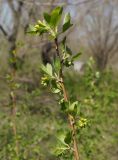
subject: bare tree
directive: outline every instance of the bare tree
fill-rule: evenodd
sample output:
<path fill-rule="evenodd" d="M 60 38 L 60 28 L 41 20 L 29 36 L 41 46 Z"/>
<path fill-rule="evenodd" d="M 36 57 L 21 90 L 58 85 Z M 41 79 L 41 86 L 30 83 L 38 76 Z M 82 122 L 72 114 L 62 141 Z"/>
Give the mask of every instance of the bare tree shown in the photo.
<path fill-rule="evenodd" d="M 9 55 L 12 59 L 14 54 L 11 53 L 15 50 L 16 50 L 16 42 L 19 29 L 20 21 L 21 14 L 23 3 L 22 1 L 18 1 L 18 2 L 16 5 L 13 0 L 7 0 L 7 2 L 11 10 L 13 17 L 13 27 L 11 33 L 10 33 L 4 29 L 4 25 L 3 27 L 1 23 L 0 28 L 7 40 L 8 40 L 9 44 Z M 11 67 L 15 68 L 16 66 L 15 62 L 11 64 L 14 65 Z"/>
<path fill-rule="evenodd" d="M 107 65 L 111 59 L 115 56 L 118 51 L 118 20 L 116 10 L 117 12 L 118 6 L 118 5 L 116 5 L 115 1 L 107 1 L 106 4 L 104 0 L 104 3 L 98 7 L 95 8 L 90 11 L 87 16 L 86 30 L 88 45 L 96 61 L 96 62 L 98 69 L 103 70 L 107 67 Z"/>

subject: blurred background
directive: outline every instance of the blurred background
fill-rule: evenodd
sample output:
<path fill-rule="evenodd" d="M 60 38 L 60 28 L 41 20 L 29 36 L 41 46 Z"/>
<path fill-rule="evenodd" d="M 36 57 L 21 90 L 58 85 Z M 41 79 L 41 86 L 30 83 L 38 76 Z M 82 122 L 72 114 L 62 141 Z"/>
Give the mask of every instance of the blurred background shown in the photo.
<path fill-rule="evenodd" d="M 49 40 L 47 39 L 47 35 L 40 37 L 26 34 L 30 24 L 35 24 L 40 18 L 42 21 L 43 13 L 46 12 L 50 12 L 57 6 L 63 6 L 65 12 L 63 13 L 70 12 L 72 19 L 73 26 L 65 33 L 67 36 L 67 42 L 75 55 L 78 51 L 82 53 L 80 60 L 76 61 L 70 71 L 68 70 L 65 71 L 65 80 L 66 86 L 71 97 L 74 97 L 82 101 L 81 111 L 81 115 L 89 120 L 89 125 L 85 128 L 82 129 L 78 135 L 80 155 L 81 155 L 81 160 L 117 160 L 118 156 L 118 84 L 118 4 L 118 0 L 35 0 L 0 0 L 0 160 L 16 160 L 14 151 L 15 149 L 14 138 L 12 132 L 13 121 L 12 120 L 10 92 L 11 88 L 8 81 L 8 78 L 12 71 L 12 67 L 10 63 L 11 52 L 15 51 L 15 61 L 17 61 L 17 67 L 15 75 L 15 81 L 19 87 L 15 89 L 16 103 L 16 125 L 18 144 L 19 148 L 20 160 L 56 160 L 56 157 L 53 153 L 53 149 L 56 143 L 56 133 L 62 126 L 67 127 L 65 116 L 61 112 L 57 101 L 57 97 L 51 94 L 48 89 L 44 88 L 40 83 L 42 74 L 40 67 L 42 63 L 42 52 L 47 47 Z M 48 56 L 55 51 L 52 46 L 49 51 Z"/>

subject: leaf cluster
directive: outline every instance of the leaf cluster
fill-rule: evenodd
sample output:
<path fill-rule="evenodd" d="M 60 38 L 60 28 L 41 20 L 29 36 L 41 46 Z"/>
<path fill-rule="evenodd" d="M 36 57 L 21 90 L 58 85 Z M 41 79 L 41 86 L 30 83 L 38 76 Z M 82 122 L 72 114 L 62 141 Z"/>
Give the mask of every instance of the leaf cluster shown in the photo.
<path fill-rule="evenodd" d="M 50 14 L 48 13 L 44 13 L 44 20 L 42 21 L 39 20 L 36 25 L 32 26 L 31 25 L 28 31 L 28 33 L 30 33 L 42 35 L 44 33 L 49 33 L 50 36 L 55 39 L 58 35 L 59 35 L 58 30 L 59 23 L 61 19 L 63 11 L 63 8 L 61 7 L 56 7 Z M 71 21 L 71 18 L 69 13 L 65 15 L 62 27 L 62 29 L 61 33 L 62 33 L 68 30 L 72 25 L 70 21 Z"/>

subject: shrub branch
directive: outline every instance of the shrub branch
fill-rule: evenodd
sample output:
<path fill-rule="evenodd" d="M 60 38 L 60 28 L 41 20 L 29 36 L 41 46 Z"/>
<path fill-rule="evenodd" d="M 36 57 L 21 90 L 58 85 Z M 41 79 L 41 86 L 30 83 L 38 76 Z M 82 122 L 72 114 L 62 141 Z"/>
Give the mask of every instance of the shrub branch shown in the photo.
<path fill-rule="evenodd" d="M 77 142 L 76 133 L 75 125 L 75 121 L 74 117 L 70 114 L 68 114 L 68 118 L 70 127 L 72 131 L 73 146 L 74 158 L 75 160 L 79 160 L 79 154 Z M 64 97 L 64 99 L 67 103 L 69 100 L 67 94 L 67 93 L 64 83 L 63 69 L 61 57 L 59 50 L 58 40 L 59 39 L 55 38 L 56 51 L 57 55 L 59 58 L 61 64 L 60 73 L 60 80 L 61 78 L 60 85 L 61 85 Z"/>

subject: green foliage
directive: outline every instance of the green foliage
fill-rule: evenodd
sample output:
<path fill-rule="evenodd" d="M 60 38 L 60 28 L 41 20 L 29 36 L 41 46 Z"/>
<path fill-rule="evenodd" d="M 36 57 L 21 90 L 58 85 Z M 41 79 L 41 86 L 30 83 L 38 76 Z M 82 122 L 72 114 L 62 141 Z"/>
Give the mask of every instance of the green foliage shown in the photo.
<path fill-rule="evenodd" d="M 50 23 L 49 21 L 50 26 L 52 26 L 55 31 L 57 27 L 62 15 L 63 8 L 62 7 L 58 7 L 56 8 L 52 11 L 50 16 L 51 18 L 50 19 Z"/>
<path fill-rule="evenodd" d="M 69 29 L 72 25 L 70 21 L 71 21 L 70 13 L 67 13 L 64 18 L 63 27 L 63 32 L 64 32 Z"/>
<path fill-rule="evenodd" d="M 74 55 L 73 54 L 70 48 L 67 46 L 66 41 L 66 37 L 64 37 L 64 39 L 62 41 L 61 47 L 63 55 L 62 61 L 63 59 L 63 64 L 67 67 L 72 66 L 74 61 L 78 59 L 81 54 L 80 52 Z"/>
<path fill-rule="evenodd" d="M 53 73 L 52 71 L 52 67 L 51 64 L 47 64 L 46 67 L 43 65 L 41 66 L 43 67 L 41 67 L 44 72 L 49 76 L 52 77 Z"/>
<path fill-rule="evenodd" d="M 57 137 L 59 141 L 54 151 L 55 154 L 57 154 L 55 155 L 59 157 L 63 155 L 68 151 L 71 150 L 71 146 L 70 146 L 72 139 L 71 140 L 72 136 L 72 133 L 70 131 L 66 132 L 68 131 L 65 132 L 61 130 L 62 131 L 58 131 L 58 136 Z"/>
<path fill-rule="evenodd" d="M 44 33 L 49 33 L 50 36 L 54 39 L 59 35 L 58 30 L 59 23 L 61 19 L 62 15 L 63 9 L 62 7 L 57 7 L 50 13 L 52 14 L 44 13 L 44 19 L 42 23 L 40 20 L 39 20 L 35 26 L 30 26 L 28 33 L 30 33 L 42 35 Z M 62 28 L 62 32 L 64 32 L 72 26 L 72 24 L 70 22 L 70 14 L 67 14 L 64 19 L 63 27 Z"/>

